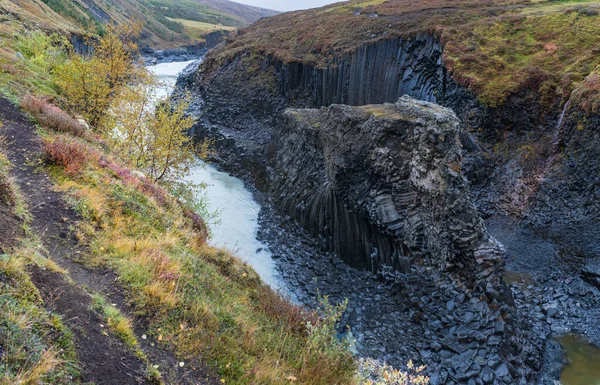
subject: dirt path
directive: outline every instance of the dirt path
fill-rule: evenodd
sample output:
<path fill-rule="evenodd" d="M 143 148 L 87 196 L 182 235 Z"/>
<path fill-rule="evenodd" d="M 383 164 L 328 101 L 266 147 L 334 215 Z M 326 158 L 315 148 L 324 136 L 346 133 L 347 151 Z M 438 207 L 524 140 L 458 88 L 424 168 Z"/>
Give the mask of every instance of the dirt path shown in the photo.
<path fill-rule="evenodd" d="M 133 318 L 122 289 L 116 282 L 117 275 L 106 269 L 89 269 L 77 262 L 78 256 L 87 252 L 85 245 L 80 245 L 71 230 L 82 218 L 65 201 L 62 193 L 54 190 L 53 185 L 47 174 L 36 166 L 41 149 L 35 126 L 27 117 L 6 99 L 0 98 L 0 119 L 3 123 L 3 133 L 8 139 L 7 154 L 14 167 L 13 174 L 20 189 L 27 201 L 32 218 L 31 227 L 39 236 L 51 259 L 67 270 L 74 284 L 70 284 L 63 275 L 46 270 L 33 269 L 31 276 L 49 308 L 62 315 L 67 325 L 75 334 L 75 342 L 85 381 L 101 385 L 149 384 L 145 377 L 145 363 L 134 355 L 119 339 L 109 334 L 96 313 L 90 310 L 91 297 L 88 291 L 100 293 L 123 312 Z M 206 375 L 207 371 L 203 369 L 196 371 L 177 367 L 178 360 L 169 352 L 152 345 L 139 337 L 145 330 L 145 319 L 135 319 L 135 330 L 144 351 L 152 364 L 158 364 L 167 384 L 188 384 L 215 383 L 215 377 Z"/>

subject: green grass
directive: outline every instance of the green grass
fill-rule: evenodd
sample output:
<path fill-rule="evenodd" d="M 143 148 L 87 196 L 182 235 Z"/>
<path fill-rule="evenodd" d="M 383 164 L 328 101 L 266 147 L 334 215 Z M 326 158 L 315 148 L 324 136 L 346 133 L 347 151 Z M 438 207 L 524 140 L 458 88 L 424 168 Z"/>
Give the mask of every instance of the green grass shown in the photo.
<path fill-rule="evenodd" d="M 58 89 L 53 79 L 52 73 L 54 68 L 66 59 L 65 53 L 60 50 L 53 48 L 61 44 L 63 38 L 58 35 L 48 35 L 41 31 L 27 31 L 17 24 L 13 24 L 3 32 L 0 28 L 0 37 L 7 37 L 0 46 L 0 92 L 12 101 L 16 103 L 27 93 L 52 97 L 58 97 Z M 16 52 L 20 53 L 23 57 L 16 56 Z"/>
<path fill-rule="evenodd" d="M 96 28 L 97 24 L 94 22 L 94 18 L 86 12 L 86 10 L 79 6 L 79 4 L 75 2 L 64 0 L 41 0 L 46 4 L 52 9 L 59 14 L 73 21 L 83 28 L 84 30 L 88 30 L 92 27 Z M 93 30 L 93 32 L 97 32 L 97 30 Z"/>
<path fill-rule="evenodd" d="M 100 294 L 95 294 L 92 296 L 91 309 L 96 312 L 97 312 L 106 323 L 106 326 L 132 350 L 141 358 L 145 358 L 144 353 L 139 348 L 139 344 L 133 330 L 132 321 L 121 313 L 117 307 L 111 304 L 106 303 L 105 299 Z"/>
<path fill-rule="evenodd" d="M 446 65 L 452 72 L 458 81 L 474 90 L 478 95 L 480 100 L 489 105 L 501 105 L 512 92 L 529 89 L 538 89 L 543 92 L 542 98 L 568 97 L 570 93 L 600 62 L 600 56 L 594 51 L 599 48 L 600 24 L 600 16 L 570 9 L 540 15 L 534 14 L 529 16 L 513 15 L 479 22 L 473 25 L 441 34 L 445 44 L 444 56 Z"/>

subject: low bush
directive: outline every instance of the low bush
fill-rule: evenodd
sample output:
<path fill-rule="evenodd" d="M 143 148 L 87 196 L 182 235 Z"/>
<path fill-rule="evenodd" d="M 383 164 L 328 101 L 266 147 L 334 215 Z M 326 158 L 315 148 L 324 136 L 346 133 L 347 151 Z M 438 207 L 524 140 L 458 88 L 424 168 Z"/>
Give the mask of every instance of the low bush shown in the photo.
<path fill-rule="evenodd" d="M 359 380 L 362 385 L 425 385 L 429 384 L 429 378 L 423 374 L 426 366 L 415 366 L 411 359 L 406 366 L 406 371 L 396 369 L 386 363 L 370 358 L 361 358 L 359 361 L 358 374 L 359 372 Z"/>
<path fill-rule="evenodd" d="M 42 146 L 44 159 L 46 163 L 56 165 L 64 168 L 67 175 L 75 177 L 86 164 L 90 158 L 90 149 L 89 147 L 75 140 L 60 138 L 53 141 L 45 141 Z"/>
<path fill-rule="evenodd" d="M 83 124 L 58 107 L 55 106 L 48 103 L 44 100 L 31 95 L 26 95 L 21 102 L 21 107 L 33 115 L 36 120 L 42 125 L 60 132 L 68 133 L 80 137 L 84 136 L 86 132 L 86 129 Z"/>

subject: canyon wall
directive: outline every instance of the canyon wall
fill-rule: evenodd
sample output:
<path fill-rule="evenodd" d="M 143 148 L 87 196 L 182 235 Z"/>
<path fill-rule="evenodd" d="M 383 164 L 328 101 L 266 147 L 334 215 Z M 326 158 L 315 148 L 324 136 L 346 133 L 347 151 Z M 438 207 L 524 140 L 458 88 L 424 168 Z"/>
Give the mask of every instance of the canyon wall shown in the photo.
<path fill-rule="evenodd" d="M 380 40 L 372 44 L 362 46 L 350 55 L 336 58 L 331 65 L 324 69 L 296 62 L 276 64 L 276 69 L 279 74 L 279 91 L 289 102 L 299 96 L 309 96 L 314 106 L 326 106 L 334 103 L 339 104 L 358 105 L 394 102 L 402 95 L 408 95 L 421 100 L 435 102 L 444 97 L 446 74 L 441 62 L 442 46 L 438 39 L 430 35 L 419 35 L 412 40 L 394 39 Z"/>
<path fill-rule="evenodd" d="M 566 250 L 585 250 L 586 256 L 598 246 L 588 247 L 590 236 L 598 233 L 598 221 L 586 214 L 574 218 L 566 208 L 581 203 L 581 207 L 595 207 L 593 193 L 596 183 L 578 171 L 588 166 L 578 167 L 561 155 L 563 151 L 582 155 L 571 138 L 578 138 L 577 130 L 569 129 L 576 108 L 569 109 L 562 124 L 561 96 L 541 102 L 535 87 L 510 94 L 501 106 L 487 107 L 480 104 L 475 94 L 457 84 L 442 63 L 443 46 L 436 36 L 422 34 L 409 40 L 396 38 L 378 40 L 360 47 L 355 51 L 333 58 L 328 68 L 318 68 L 307 63 L 283 62 L 270 54 L 245 51 L 217 65 L 209 56 L 198 71 L 181 79 L 180 84 L 198 93 L 197 113 L 203 117 L 193 132 L 200 138 L 207 136 L 216 138 L 221 164 L 252 181 L 261 191 L 269 190 L 265 149 L 279 130 L 278 121 L 286 108 L 314 108 L 338 103 L 352 105 L 392 102 L 404 94 L 451 108 L 466 127 L 460 134 L 463 153 L 462 172 L 473 186 L 473 202 L 486 217 L 498 214 L 511 214 L 524 219 L 523 224 L 540 229 L 540 234 L 557 235 Z M 572 233 L 563 237 L 564 231 L 552 228 L 552 222 L 560 219 L 562 229 L 565 219 L 576 227 Z M 593 157 L 595 146 L 592 141 L 585 149 L 588 158 Z M 387 241 L 381 240 L 380 250 L 388 250 Z M 568 168 L 573 178 L 561 177 Z M 558 131 L 561 145 L 553 145 Z M 585 226 L 587 219 L 592 219 L 592 226 Z M 550 214 L 560 212 L 559 218 Z"/>

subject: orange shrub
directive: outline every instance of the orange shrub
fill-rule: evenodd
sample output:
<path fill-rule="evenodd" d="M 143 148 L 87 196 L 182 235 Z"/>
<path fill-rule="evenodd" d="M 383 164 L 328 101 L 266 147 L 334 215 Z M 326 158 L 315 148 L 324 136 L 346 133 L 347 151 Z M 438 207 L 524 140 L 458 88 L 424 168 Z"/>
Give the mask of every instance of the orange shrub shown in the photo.
<path fill-rule="evenodd" d="M 74 140 L 69 140 L 60 138 L 53 141 L 45 141 L 43 144 L 43 153 L 44 159 L 47 163 L 57 165 L 65 168 L 65 174 L 75 177 L 88 161 L 90 150 L 85 145 Z"/>
<path fill-rule="evenodd" d="M 43 100 L 31 95 L 26 95 L 21 102 L 21 107 L 32 114 L 39 123 L 44 126 L 61 132 L 69 133 L 75 136 L 81 137 L 84 136 L 86 130 L 83 124 L 58 107 L 50 104 Z"/>

